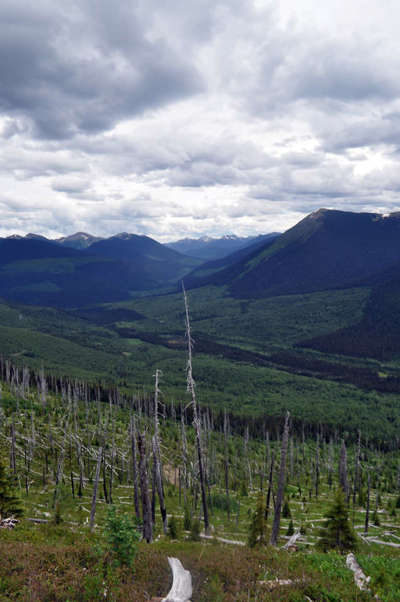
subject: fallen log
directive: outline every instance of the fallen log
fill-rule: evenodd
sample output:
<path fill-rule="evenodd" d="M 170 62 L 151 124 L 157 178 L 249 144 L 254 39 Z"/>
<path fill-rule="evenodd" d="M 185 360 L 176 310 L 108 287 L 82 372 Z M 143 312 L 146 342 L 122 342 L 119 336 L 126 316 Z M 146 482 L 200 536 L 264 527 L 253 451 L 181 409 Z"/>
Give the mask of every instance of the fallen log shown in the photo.
<path fill-rule="evenodd" d="M 179 559 L 170 557 L 167 558 L 173 575 L 173 581 L 171 589 L 166 597 L 162 599 L 162 602 L 189 602 L 192 595 L 192 582 L 191 573 L 185 569 Z"/>
<path fill-rule="evenodd" d="M 360 590 L 372 594 L 369 584 L 371 578 L 366 576 L 357 561 L 353 553 L 349 553 L 346 558 L 346 566 L 353 572 L 354 576 L 354 580 L 356 585 Z M 380 600 L 380 599 L 376 594 L 373 599 Z"/>
<path fill-rule="evenodd" d="M 283 579 L 275 578 L 277 579 L 258 581 L 259 585 L 262 585 L 268 588 L 269 591 L 272 591 L 279 587 L 285 586 L 289 586 L 304 582 L 304 580 L 302 579 Z"/>
<path fill-rule="evenodd" d="M 288 550 L 294 546 L 295 546 L 297 539 L 299 539 L 301 535 L 300 531 L 297 531 L 297 532 L 293 534 L 284 546 L 282 546 L 283 551 L 284 550 Z"/>

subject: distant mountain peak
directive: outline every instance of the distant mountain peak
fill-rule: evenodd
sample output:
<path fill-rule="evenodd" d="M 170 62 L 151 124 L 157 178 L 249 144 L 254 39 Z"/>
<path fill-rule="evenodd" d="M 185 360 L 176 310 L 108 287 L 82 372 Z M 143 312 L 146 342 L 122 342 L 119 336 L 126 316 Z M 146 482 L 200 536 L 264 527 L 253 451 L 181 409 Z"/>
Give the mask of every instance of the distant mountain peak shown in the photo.
<path fill-rule="evenodd" d="M 197 257 L 208 261 L 222 258 L 263 239 L 267 240 L 268 238 L 277 236 L 279 233 L 271 233 L 269 234 L 256 236 L 240 237 L 234 234 L 227 234 L 217 238 L 210 236 L 203 236 L 199 238 L 186 238 L 173 242 L 167 244 L 168 247 L 177 251 L 193 257 Z"/>
<path fill-rule="evenodd" d="M 89 247 L 95 242 L 102 240 L 102 237 L 97 237 L 85 232 L 77 232 L 73 234 L 65 237 L 58 238 L 55 242 L 61 245 L 77 249 L 84 249 Z"/>
<path fill-rule="evenodd" d="M 43 240 L 48 241 L 48 240 L 45 236 L 33 233 L 29 233 L 25 235 L 25 238 L 30 239 L 39 240 Z"/>
<path fill-rule="evenodd" d="M 114 239 L 129 240 L 133 238 L 138 238 L 136 237 L 142 236 L 133 233 L 123 232 L 115 234 L 110 238 Z"/>

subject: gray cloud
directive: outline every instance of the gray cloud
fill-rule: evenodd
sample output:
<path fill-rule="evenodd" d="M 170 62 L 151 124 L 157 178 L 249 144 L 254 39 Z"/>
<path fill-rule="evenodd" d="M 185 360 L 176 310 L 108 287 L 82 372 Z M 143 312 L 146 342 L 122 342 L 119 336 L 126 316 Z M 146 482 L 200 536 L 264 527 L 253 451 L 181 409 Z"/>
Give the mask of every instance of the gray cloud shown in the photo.
<path fill-rule="evenodd" d="M 142 232 L 164 240 L 189 235 L 234 232 L 241 234 L 283 229 L 320 206 L 359 210 L 386 211 L 400 208 L 400 186 L 397 163 L 400 146 L 400 118 L 399 45 L 395 22 L 400 10 L 394 3 L 384 6 L 376 0 L 367 0 L 362 11 L 345 10 L 345 0 L 329 0 L 322 4 L 312 0 L 246 3 L 239 0 L 171 0 L 167 3 L 95 0 L 72 0 L 66 4 L 44 0 L 28 5 L 20 0 L 3 0 L 0 6 L 0 141 L 0 220 L 4 232 L 36 230 L 49 235 L 66 234 L 78 229 L 106 235 L 121 230 Z"/>
<path fill-rule="evenodd" d="M 5 114 L 18 116 L 31 123 L 35 133 L 43 138 L 60 139 L 71 137 L 79 132 L 98 132 L 108 129 L 120 120 L 199 91 L 202 86 L 201 78 L 193 65 L 169 46 L 166 38 L 149 39 L 135 8 L 136 4 L 126 0 L 113 4 L 104 0 L 99 2 L 85 1 L 59 5 L 39 0 L 31 9 L 21 0 L 1 3 L 0 10 L 2 33 L 0 40 L 0 110 Z"/>

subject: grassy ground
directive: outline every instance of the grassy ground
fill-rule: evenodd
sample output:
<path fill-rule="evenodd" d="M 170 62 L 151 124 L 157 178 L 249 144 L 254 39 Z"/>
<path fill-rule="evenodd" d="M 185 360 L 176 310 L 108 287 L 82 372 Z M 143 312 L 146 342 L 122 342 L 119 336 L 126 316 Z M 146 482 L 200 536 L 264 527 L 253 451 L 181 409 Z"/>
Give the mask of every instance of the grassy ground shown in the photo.
<path fill-rule="evenodd" d="M 210 433 L 206 444 L 210 489 L 209 499 L 210 505 L 211 539 L 194 543 L 183 529 L 184 496 L 178 485 L 178 468 L 181 464 L 180 427 L 168 421 L 160 423 L 165 479 L 166 506 L 169 517 L 176 516 L 180 538 L 173 542 L 162 534 L 160 513 L 157 505 L 154 544 L 139 544 L 134 575 L 131 569 L 113 567 L 103 533 L 108 507 L 101 482 L 99 488 L 94 533 L 90 532 L 88 524 L 93 490 L 93 478 L 101 431 L 107 422 L 109 404 L 87 407 L 81 401 L 78 405 L 76 430 L 69 434 L 68 441 L 81 440 L 85 451 L 85 485 L 82 497 L 77 496 L 78 476 L 74 445 L 67 445 L 63 471 L 64 477 L 57 493 L 58 505 L 54 505 L 55 475 L 64 438 L 63 423 L 67 408 L 60 399 L 49 396 L 45 408 L 34 392 L 25 400 L 16 398 L 3 387 L 0 438 L 0 454 L 8 459 L 10 446 L 9 434 L 13 411 L 17 446 L 17 488 L 23 501 L 25 515 L 14 531 L 0 530 L 0 600 L 145 600 L 166 594 L 171 584 L 167 556 L 177 556 L 192 573 L 194 585 L 193 601 L 239 601 L 286 600 L 298 602 L 308 599 L 317 601 L 368 600 L 369 596 L 360 593 L 355 587 L 352 573 L 346 568 L 344 555 L 319 553 L 316 548 L 320 528 L 337 486 L 338 444 L 332 446 L 334 469 L 331 487 L 328 478 L 329 447 L 322 441 L 320 448 L 320 476 L 318 496 L 315 491 L 314 461 L 316 456 L 316 441 L 294 440 L 292 459 L 288 459 L 288 481 L 285 494 L 291 516 L 282 517 L 279 542 L 279 548 L 286 543 L 290 517 L 296 530 L 303 529 L 297 552 L 290 553 L 268 546 L 252 550 L 246 545 L 249 527 L 261 486 L 261 475 L 266 474 L 264 442 L 250 439 L 245 450 L 243 438 L 235 435 L 229 439 L 231 514 L 227 516 L 223 483 L 223 438 L 219 432 Z M 350 516 L 357 532 L 362 534 L 365 520 L 366 469 L 371 470 L 371 522 L 367 540 L 360 537 L 356 555 L 382 600 L 392 602 L 399 599 L 400 550 L 387 544 L 400 542 L 400 508 L 395 508 L 398 498 L 396 482 L 399 459 L 398 452 L 383 453 L 362 444 L 362 501 L 357 495 L 355 508 L 350 503 Z M 118 513 L 133 514 L 133 489 L 128 468 L 130 461 L 129 416 L 126 410 L 114 408 L 113 416 L 116 457 L 114 468 L 113 500 Z M 188 426 L 188 468 L 191 475 L 195 465 L 194 435 Z M 193 518 L 200 517 L 199 499 L 195 504 L 193 491 L 188 491 L 188 502 Z M 27 469 L 26 459 L 31 453 L 33 432 L 35 439 L 32 464 L 29 470 L 29 491 L 25 488 Z M 106 483 L 109 490 L 111 443 L 106 448 Z M 354 447 L 348 447 L 349 474 L 354 470 Z M 293 583 L 276 587 L 263 583 L 289 578 Z M 280 443 L 273 440 L 270 449 L 279 458 Z M 373 512 L 377 503 L 379 525 L 374 523 Z M 141 426 L 151 431 L 151 425 L 142 417 Z M 71 492 L 70 472 L 74 478 L 75 498 Z M 48 469 L 44 474 L 46 449 L 49 454 Z M 237 542 L 227 545 L 220 542 L 221 538 Z M 266 497 L 266 480 L 263 476 L 263 496 Z M 272 516 L 271 508 L 268 524 L 270 529 Z"/>

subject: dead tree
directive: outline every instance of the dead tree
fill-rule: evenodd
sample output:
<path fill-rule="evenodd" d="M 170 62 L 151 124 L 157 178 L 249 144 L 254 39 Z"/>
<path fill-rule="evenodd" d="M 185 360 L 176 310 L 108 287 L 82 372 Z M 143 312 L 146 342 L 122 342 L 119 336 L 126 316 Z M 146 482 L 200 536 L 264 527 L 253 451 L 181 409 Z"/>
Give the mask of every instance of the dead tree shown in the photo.
<path fill-rule="evenodd" d="M 113 431 L 112 438 L 111 459 L 110 471 L 109 484 L 109 500 L 111 504 L 113 504 L 113 500 L 112 496 L 113 490 L 113 484 L 114 468 L 116 455 L 115 436 L 115 423 L 113 419 Z"/>
<path fill-rule="evenodd" d="M 248 451 L 249 435 L 249 427 L 247 424 L 246 426 L 244 438 L 244 457 L 247 468 L 249 483 L 250 490 L 254 489 L 253 488 L 252 478 L 252 474 Z"/>
<path fill-rule="evenodd" d="M 96 510 L 97 494 L 100 475 L 101 466 L 103 455 L 103 445 L 98 450 L 95 478 L 93 489 L 92 502 L 91 506 L 90 521 L 90 530 L 92 531 L 94 527 L 95 514 Z"/>
<path fill-rule="evenodd" d="M 358 434 L 357 450 L 356 452 L 354 472 L 353 495 L 352 502 L 353 508 L 355 508 L 356 500 L 356 495 L 359 488 L 360 468 L 360 463 L 361 441 L 361 433 L 359 429 Z"/>
<path fill-rule="evenodd" d="M 132 475 L 134 495 L 134 505 L 136 518 L 140 520 L 141 517 L 139 499 L 139 485 L 137 465 L 136 435 L 136 427 L 135 420 L 131 414 L 130 423 L 131 452 L 132 460 Z"/>
<path fill-rule="evenodd" d="M 206 487 L 203 460 L 203 455 L 201 445 L 201 428 L 195 392 L 195 384 L 192 372 L 192 357 L 193 341 L 191 336 L 191 332 L 188 302 L 186 292 L 183 283 L 182 284 L 183 294 L 184 298 L 186 322 L 186 333 L 188 344 L 187 378 L 187 388 L 191 395 L 193 411 L 193 424 L 196 435 L 196 445 L 198 458 L 199 472 L 199 476 L 201 492 L 203 512 L 204 524 L 206 534 L 208 533 L 209 527 L 209 522 L 208 509 L 206 495 Z"/>
<path fill-rule="evenodd" d="M 348 483 L 347 468 L 347 454 L 346 445 L 343 439 L 340 452 L 339 471 L 339 484 L 343 491 L 345 496 L 348 503 L 349 491 Z"/>
<path fill-rule="evenodd" d="M 370 472 L 368 469 L 367 482 L 367 490 L 366 511 L 365 520 L 364 533 L 368 534 L 369 523 L 370 503 Z"/>
<path fill-rule="evenodd" d="M 285 419 L 284 429 L 282 439 L 281 457 L 280 466 L 278 485 L 277 495 L 274 512 L 274 517 L 270 541 L 271 545 L 277 545 L 280 523 L 282 504 L 283 500 L 286 476 L 286 461 L 289 433 L 289 423 L 290 413 L 287 412 Z"/>
<path fill-rule="evenodd" d="M 183 408 L 181 406 L 181 427 L 182 449 L 182 461 L 183 483 L 183 490 L 185 506 L 186 506 L 187 502 L 188 476 L 187 466 L 188 464 L 188 458 L 187 445 L 185 425 L 185 420 Z"/>
<path fill-rule="evenodd" d="M 145 433 L 138 433 L 139 468 L 142 507 L 143 525 L 143 538 L 149 543 L 151 542 L 153 537 L 152 526 L 152 517 L 148 481 L 147 459 L 146 448 L 146 438 Z"/>
<path fill-rule="evenodd" d="M 46 406 L 47 396 L 47 385 L 43 367 L 42 367 L 40 371 L 39 377 L 40 379 L 40 397 L 42 402 L 42 406 L 45 407 Z"/>
<path fill-rule="evenodd" d="M 273 482 L 274 458 L 275 459 L 274 453 L 272 453 L 270 464 L 269 479 L 267 494 L 266 500 L 265 513 L 265 521 L 267 522 L 268 520 L 270 503 L 272 490 Z"/>
<path fill-rule="evenodd" d="M 225 487 L 227 507 L 227 512 L 228 520 L 230 520 L 230 508 L 229 485 L 229 454 L 228 447 L 229 427 L 227 415 L 226 410 L 224 412 L 224 453 L 225 483 Z"/>
<path fill-rule="evenodd" d="M 319 431 L 317 434 L 316 449 L 315 470 L 315 495 L 318 500 L 319 490 L 320 468 L 320 456 L 319 435 Z"/>
<path fill-rule="evenodd" d="M 65 454 L 67 436 L 67 432 L 69 421 L 69 413 L 65 422 L 64 430 L 64 434 L 63 441 L 61 445 L 61 449 L 59 454 L 57 468 L 55 478 L 55 487 L 53 497 L 53 508 L 54 508 L 57 500 L 59 489 L 59 485 L 63 477 L 64 460 Z"/>
<path fill-rule="evenodd" d="M 155 378 L 154 412 L 154 435 L 152 441 L 155 478 L 155 483 L 158 495 L 163 525 L 164 534 L 167 534 L 167 514 L 165 504 L 165 499 L 162 478 L 162 469 L 160 445 L 159 422 L 158 410 L 160 389 L 159 391 L 159 378 L 161 374 L 160 370 L 156 369 Z"/>
<path fill-rule="evenodd" d="M 330 438 L 328 452 L 328 475 L 327 477 L 329 489 L 333 488 L 332 487 L 333 479 L 333 468 L 334 458 L 333 443 L 332 438 Z"/>

